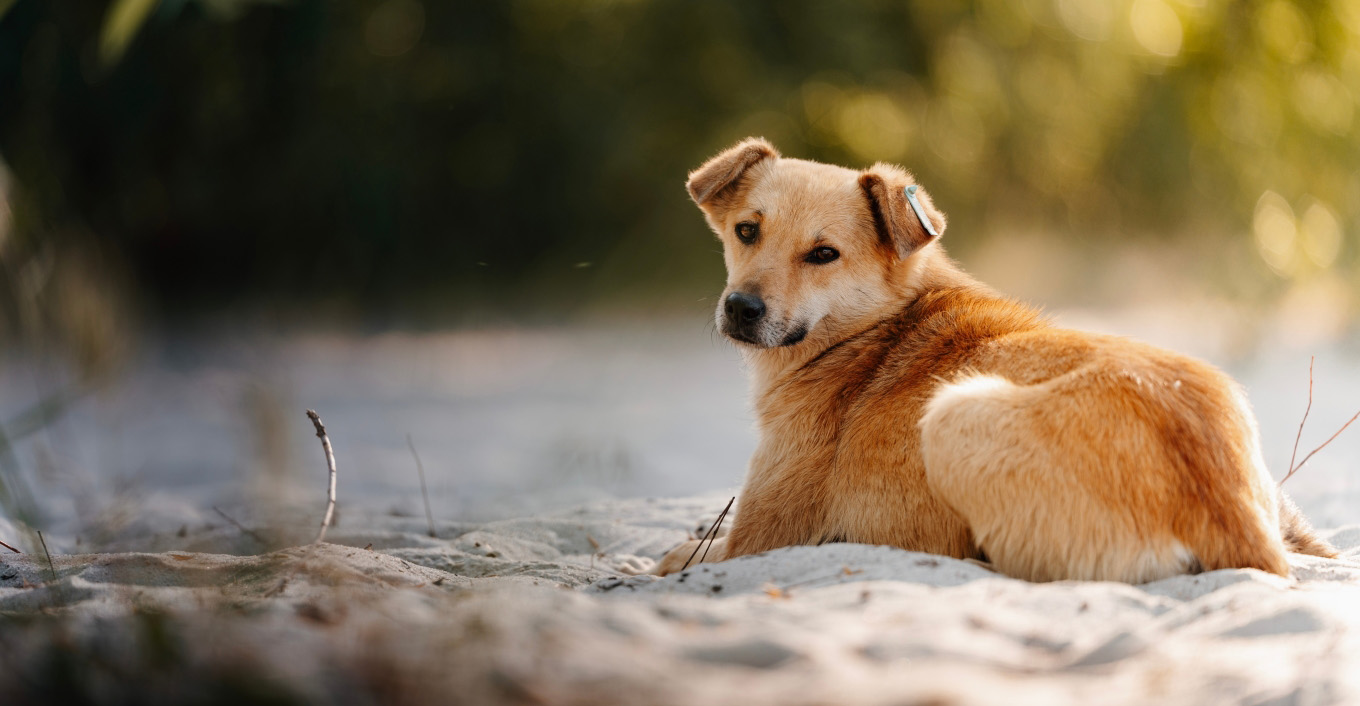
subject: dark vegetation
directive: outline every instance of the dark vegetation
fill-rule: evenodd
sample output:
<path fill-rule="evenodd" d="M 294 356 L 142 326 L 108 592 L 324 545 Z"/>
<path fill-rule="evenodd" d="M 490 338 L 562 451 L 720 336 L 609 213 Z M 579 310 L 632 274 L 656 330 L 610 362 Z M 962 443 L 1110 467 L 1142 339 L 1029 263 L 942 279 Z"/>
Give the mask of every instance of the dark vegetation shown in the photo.
<path fill-rule="evenodd" d="M 315 304 L 375 317 L 527 305 L 564 310 L 592 302 L 695 301 L 721 268 L 681 187 L 686 170 L 736 138 L 761 133 L 790 154 L 861 166 L 880 159 L 907 164 L 946 205 L 956 252 L 991 235 L 1030 230 L 1096 245 L 1137 237 L 1225 242 L 1225 285 L 1265 289 L 1350 264 L 1360 197 L 1360 140 L 1353 128 L 1360 83 L 1360 14 L 1345 2 L 1164 3 L 1160 0 L 777 2 L 354 1 L 142 0 L 72 3 L 2 0 L 0 20 L 0 155 L 12 171 L 13 234 L 0 244 L 11 279 L 28 262 L 50 257 L 138 295 L 131 308 L 178 317 L 266 303 Z"/>

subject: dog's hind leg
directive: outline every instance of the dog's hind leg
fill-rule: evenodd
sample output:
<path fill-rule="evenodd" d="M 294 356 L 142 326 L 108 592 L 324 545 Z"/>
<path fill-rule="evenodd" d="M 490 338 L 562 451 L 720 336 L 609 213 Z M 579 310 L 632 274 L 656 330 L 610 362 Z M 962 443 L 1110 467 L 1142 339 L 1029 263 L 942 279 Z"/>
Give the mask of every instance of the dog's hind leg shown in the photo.
<path fill-rule="evenodd" d="M 1002 573 L 1031 580 L 1087 579 L 1144 582 L 1205 567 L 1246 566 L 1287 574 L 1278 529 L 1272 537 L 1254 507 L 1241 508 L 1247 495 L 1232 472 L 1213 477 L 1207 487 L 1187 488 L 1195 479 L 1180 479 L 1163 431 L 1137 408 L 1144 400 L 1135 396 L 1115 376 L 1086 370 L 1036 385 L 1016 385 L 1000 377 L 978 376 L 943 385 L 930 400 L 920 425 L 928 487 L 967 521 L 981 547 Z M 1191 498 L 1200 493 L 1228 509 L 1216 517 Z"/>

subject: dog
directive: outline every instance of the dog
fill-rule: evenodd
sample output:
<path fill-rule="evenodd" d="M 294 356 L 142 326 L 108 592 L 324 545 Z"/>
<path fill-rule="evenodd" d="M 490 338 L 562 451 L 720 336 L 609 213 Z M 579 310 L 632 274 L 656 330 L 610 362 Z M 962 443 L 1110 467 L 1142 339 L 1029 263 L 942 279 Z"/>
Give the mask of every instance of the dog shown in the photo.
<path fill-rule="evenodd" d="M 1178 574 L 1227 568 L 1252 568 L 1287 577 L 1287 551 L 1330 557 L 1337 556 L 1275 485 L 1263 461 L 1256 422 L 1242 389 L 1222 372 L 1193 358 L 1123 338 L 1059 329 L 1032 307 L 997 294 L 962 271 L 938 244 L 947 220 L 907 170 L 881 163 L 862 171 L 781 156 L 768 141 L 749 137 L 689 173 L 686 189 L 723 245 L 727 282 L 715 314 L 719 330 L 738 345 L 750 371 L 759 437 L 729 533 L 706 548 L 706 561 L 720 561 L 792 545 L 855 541 L 987 562 L 1005 575 L 1033 581 L 1102 580 L 1142 583 Z M 666 554 L 654 571 L 664 576 L 689 566 L 702 540 L 690 540 Z"/>

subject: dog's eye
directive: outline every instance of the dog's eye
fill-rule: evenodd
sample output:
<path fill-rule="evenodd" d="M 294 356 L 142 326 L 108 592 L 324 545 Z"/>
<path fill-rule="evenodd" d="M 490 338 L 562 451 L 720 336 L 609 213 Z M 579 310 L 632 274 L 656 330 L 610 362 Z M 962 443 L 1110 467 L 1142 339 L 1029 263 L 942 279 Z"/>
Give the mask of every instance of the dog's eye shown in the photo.
<path fill-rule="evenodd" d="M 806 257 L 805 260 L 810 263 L 817 264 L 824 264 L 838 259 L 839 253 L 836 249 L 824 246 L 813 249 Z"/>
<path fill-rule="evenodd" d="M 741 242 L 748 244 L 753 243 L 756 239 L 758 235 L 758 224 L 751 222 L 742 222 L 736 225 L 735 231 L 738 238 Z"/>

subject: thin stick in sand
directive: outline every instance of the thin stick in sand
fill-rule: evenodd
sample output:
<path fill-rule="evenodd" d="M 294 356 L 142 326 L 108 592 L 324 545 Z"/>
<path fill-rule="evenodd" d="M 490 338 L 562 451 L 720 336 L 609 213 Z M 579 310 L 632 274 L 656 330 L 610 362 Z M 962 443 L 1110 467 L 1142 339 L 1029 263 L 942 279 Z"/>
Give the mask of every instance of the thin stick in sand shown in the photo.
<path fill-rule="evenodd" d="M 1295 460 L 1301 436 L 1309 414 L 1313 400 L 1314 377 L 1313 375 L 1315 356 L 1310 356 L 1308 398 L 1308 402 L 1297 432 L 1288 467 L 1290 470 L 1290 475 L 1295 467 Z"/>
<path fill-rule="evenodd" d="M 258 534 L 252 530 L 246 527 L 216 506 L 212 506 L 212 509 L 241 532 L 247 535 L 263 546 L 267 546 L 267 542 Z"/>
<path fill-rule="evenodd" d="M 735 499 L 734 496 L 717 519 L 715 525 L 712 538 L 700 559 L 701 563 L 706 560 L 706 556 L 709 549 L 711 549 L 713 543 L 718 538 L 718 534 L 731 506 Z"/>
<path fill-rule="evenodd" d="M 437 537 L 433 520 L 427 489 L 425 475 L 423 469 L 423 465 L 413 442 L 411 434 L 407 433 L 406 438 L 407 442 L 415 461 L 418 472 L 421 485 L 422 496 L 427 519 L 429 536 L 433 538 Z"/>
<path fill-rule="evenodd" d="M 698 553 L 700 546 L 701 548 L 706 540 L 711 548 L 711 543 L 717 539 L 717 532 L 723 520 L 727 514 L 735 500 L 735 496 L 729 500 L 729 501 L 714 523 L 705 534 L 681 570 L 687 569 L 690 564 Z M 701 561 L 706 557 L 707 549 L 705 549 L 704 556 Z"/>
<path fill-rule="evenodd" d="M 332 447 L 324 426 L 318 414 L 309 408 L 306 413 L 313 423 L 316 431 L 316 435 L 321 441 L 329 472 L 328 500 L 326 512 L 322 520 L 319 532 L 313 544 L 317 544 L 323 541 L 333 516 L 336 502 L 337 470 Z"/>
<path fill-rule="evenodd" d="M 1334 434 L 1304 457 L 1296 467 L 1292 468 L 1280 482 L 1281 485 L 1291 477 L 1299 470 L 1316 454 L 1332 442 L 1354 422 L 1360 417 L 1360 412 L 1357 412 Z"/>
<path fill-rule="evenodd" d="M 52 576 L 52 580 L 55 582 L 58 578 L 49 552 L 41 531 L 39 530 L 37 534 L 43 549 Z"/>
<path fill-rule="evenodd" d="M 22 553 L 21 551 L 14 547 L 0 540 L 0 545 L 9 550 L 15 553 Z"/>
<path fill-rule="evenodd" d="M 1313 357 L 1310 357 L 1309 394 L 1309 401 L 1299 428 L 1290 462 L 1290 468 L 1284 478 L 1279 482 L 1281 486 L 1306 464 L 1313 456 L 1331 443 L 1354 422 L 1360 417 L 1360 412 L 1356 413 L 1329 438 L 1311 451 L 1296 465 L 1294 465 L 1294 455 L 1297 451 L 1298 443 L 1312 403 L 1313 379 Z"/>

